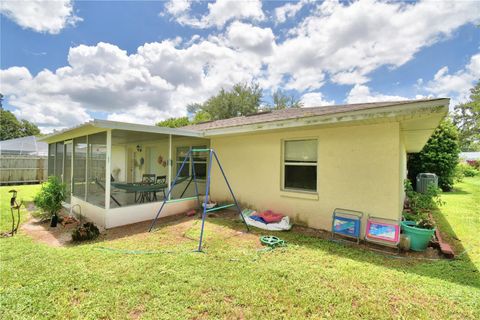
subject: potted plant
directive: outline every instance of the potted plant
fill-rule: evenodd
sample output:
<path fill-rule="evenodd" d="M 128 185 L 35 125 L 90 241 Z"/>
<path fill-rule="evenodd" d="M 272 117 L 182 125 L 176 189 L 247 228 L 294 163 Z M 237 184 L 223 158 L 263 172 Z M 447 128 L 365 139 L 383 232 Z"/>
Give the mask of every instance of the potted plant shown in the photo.
<path fill-rule="evenodd" d="M 50 176 L 46 182 L 42 184 L 41 191 L 35 195 L 34 201 L 35 205 L 41 210 L 43 214 L 43 218 L 51 219 L 50 227 L 56 227 L 58 222 L 58 213 L 62 208 L 62 203 L 66 198 L 66 188 L 65 184 L 61 183 L 59 179 L 55 176 Z"/>
<path fill-rule="evenodd" d="M 403 214 L 405 220 L 401 221 L 401 229 L 404 234 L 410 238 L 410 249 L 414 251 L 424 251 L 427 247 L 435 232 L 435 224 L 429 214 L 437 205 L 441 205 L 442 203 L 439 196 L 439 190 L 433 186 L 429 186 L 427 193 L 423 194 L 414 191 L 408 179 L 405 184 L 405 189 L 407 200 L 406 209 Z"/>

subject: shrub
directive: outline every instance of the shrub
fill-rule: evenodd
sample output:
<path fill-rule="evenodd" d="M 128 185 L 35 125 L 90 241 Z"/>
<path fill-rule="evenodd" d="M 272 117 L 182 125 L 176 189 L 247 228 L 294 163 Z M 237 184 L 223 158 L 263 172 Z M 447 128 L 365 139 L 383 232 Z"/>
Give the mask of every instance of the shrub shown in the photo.
<path fill-rule="evenodd" d="M 467 177 L 473 177 L 479 174 L 479 171 L 472 166 L 468 164 L 464 163 L 458 163 L 456 167 L 456 176 Z"/>
<path fill-rule="evenodd" d="M 435 131 L 426 144 L 420 153 L 413 154 L 409 155 L 407 166 L 408 170 L 409 179 L 415 181 L 416 175 L 423 172 L 434 173 L 439 177 L 439 185 L 443 191 L 450 191 L 453 186 L 455 175 L 455 170 L 458 160 L 458 155 L 460 151 L 458 144 L 458 132 L 455 126 L 448 120 L 444 120 Z"/>
<path fill-rule="evenodd" d="M 62 208 L 62 201 L 65 201 L 66 197 L 66 188 L 65 184 L 61 183 L 56 176 L 50 176 L 46 182 L 42 184 L 41 190 L 35 195 L 34 201 L 35 205 L 41 210 L 40 217 L 44 219 L 48 219 L 56 215 Z"/>
<path fill-rule="evenodd" d="M 476 170 L 480 170 L 480 160 L 466 160 L 467 164 L 476 169 Z"/>
<path fill-rule="evenodd" d="M 91 240 L 96 239 L 99 235 L 100 233 L 98 228 L 91 222 L 87 222 L 73 230 L 72 235 L 72 240 L 77 242 Z"/>
<path fill-rule="evenodd" d="M 440 197 L 440 192 L 441 190 L 433 185 L 429 185 L 427 191 L 425 194 L 414 191 L 411 182 L 407 179 L 405 182 L 405 191 L 408 201 L 410 211 L 405 211 L 403 214 L 406 220 L 409 220 L 417 222 L 417 227 L 422 228 L 431 229 L 435 227 L 434 221 L 430 218 L 429 213 L 437 207 L 443 205 L 443 202 Z"/>

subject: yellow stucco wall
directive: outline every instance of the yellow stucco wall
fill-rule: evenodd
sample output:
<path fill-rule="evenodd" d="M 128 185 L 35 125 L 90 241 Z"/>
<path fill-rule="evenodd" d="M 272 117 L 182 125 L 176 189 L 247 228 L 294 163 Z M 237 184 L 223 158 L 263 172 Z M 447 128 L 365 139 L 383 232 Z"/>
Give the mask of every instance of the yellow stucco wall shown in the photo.
<path fill-rule="evenodd" d="M 305 130 L 291 130 L 283 132 L 264 133 L 224 137 L 211 137 L 211 145 L 218 155 L 233 189 L 239 201 L 258 210 L 270 209 L 289 215 L 297 223 L 320 229 L 331 229 L 331 215 L 335 207 L 359 210 L 372 215 L 394 219 L 399 219 L 401 213 L 400 180 L 402 162 L 399 124 L 394 122 L 380 124 Z M 282 140 L 297 138 L 318 138 L 317 194 L 310 194 L 281 191 L 282 171 Z M 229 199 L 229 194 L 217 166 L 213 166 L 212 177 L 212 198 L 216 200 Z"/>

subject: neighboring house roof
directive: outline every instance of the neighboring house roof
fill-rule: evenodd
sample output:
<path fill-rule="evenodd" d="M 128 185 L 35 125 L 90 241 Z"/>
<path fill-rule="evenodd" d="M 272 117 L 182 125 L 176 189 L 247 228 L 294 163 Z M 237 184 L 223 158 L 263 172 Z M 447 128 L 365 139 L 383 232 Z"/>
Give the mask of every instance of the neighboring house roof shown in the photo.
<path fill-rule="evenodd" d="M 48 143 L 38 141 L 37 137 L 33 136 L 27 136 L 8 140 L 0 141 L 0 154 L 5 155 L 31 155 L 46 156 L 48 153 Z"/>
<path fill-rule="evenodd" d="M 461 152 L 459 156 L 461 158 L 459 159 L 468 160 L 480 160 L 480 152 Z"/>
<path fill-rule="evenodd" d="M 272 122 L 276 121 L 311 117 L 327 115 L 334 115 L 348 112 L 375 109 L 389 107 L 395 107 L 415 103 L 449 100 L 440 98 L 441 99 L 431 99 L 413 100 L 399 101 L 379 102 L 354 104 L 336 105 L 302 108 L 291 108 L 280 110 L 267 111 L 245 116 L 241 116 L 227 119 L 212 121 L 181 127 L 185 129 L 195 130 L 199 131 L 233 127 L 247 125 Z"/>

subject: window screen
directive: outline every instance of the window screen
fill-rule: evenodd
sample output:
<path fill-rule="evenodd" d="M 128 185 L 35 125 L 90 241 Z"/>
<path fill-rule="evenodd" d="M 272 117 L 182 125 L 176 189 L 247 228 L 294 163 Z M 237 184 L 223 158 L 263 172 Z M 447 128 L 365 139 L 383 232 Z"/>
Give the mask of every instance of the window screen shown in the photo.
<path fill-rule="evenodd" d="M 48 147 L 48 176 L 56 175 L 55 174 L 55 161 L 56 145 L 55 143 L 51 143 Z"/>
<path fill-rule="evenodd" d="M 87 138 L 86 136 L 73 139 L 74 156 L 73 163 L 74 161 L 73 174 L 73 195 L 81 199 L 85 199 L 86 185 L 86 172 L 87 150 Z"/>

